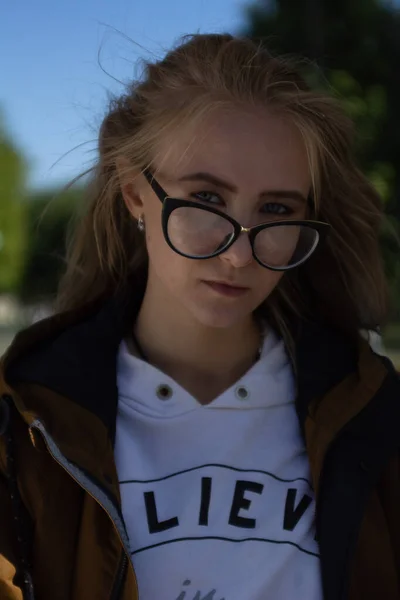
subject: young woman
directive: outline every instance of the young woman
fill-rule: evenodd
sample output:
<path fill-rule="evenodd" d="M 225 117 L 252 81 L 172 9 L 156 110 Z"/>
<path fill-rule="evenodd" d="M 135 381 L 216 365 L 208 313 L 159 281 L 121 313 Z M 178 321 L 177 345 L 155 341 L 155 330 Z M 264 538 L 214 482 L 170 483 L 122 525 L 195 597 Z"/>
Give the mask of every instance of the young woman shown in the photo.
<path fill-rule="evenodd" d="M 373 353 L 360 331 L 376 329 L 385 319 L 387 293 L 378 242 L 381 211 L 378 195 L 354 164 L 351 127 L 334 100 L 311 91 L 293 67 L 250 42 L 227 35 L 195 35 L 156 64 L 149 64 L 144 78 L 114 102 L 100 129 L 98 162 L 89 191 L 89 204 L 71 244 L 55 315 L 19 334 L 3 359 L 1 372 L 0 521 L 0 599 L 85 600 L 394 600 L 400 598 L 400 491 L 398 454 L 400 442 L 400 384 L 390 363 Z"/>

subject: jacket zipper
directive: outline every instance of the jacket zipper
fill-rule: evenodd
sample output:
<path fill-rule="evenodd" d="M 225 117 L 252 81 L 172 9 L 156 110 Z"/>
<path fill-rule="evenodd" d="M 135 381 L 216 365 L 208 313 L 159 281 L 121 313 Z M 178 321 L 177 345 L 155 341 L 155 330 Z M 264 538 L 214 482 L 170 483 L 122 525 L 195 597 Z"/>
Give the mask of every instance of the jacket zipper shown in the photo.
<path fill-rule="evenodd" d="M 133 568 L 132 562 L 128 558 L 130 555 L 127 539 L 127 535 L 125 531 L 121 532 L 121 528 L 104 504 L 89 488 L 91 486 L 85 486 L 80 479 L 86 480 L 86 476 L 78 468 L 74 466 L 66 459 L 48 433 L 40 420 L 35 420 L 30 427 L 39 431 L 49 453 L 52 457 L 84 491 L 89 494 L 106 513 L 112 522 L 118 536 L 123 547 L 123 555 L 120 562 L 116 578 L 112 592 L 111 600 L 119 600 L 122 590 L 127 568 L 129 563 L 131 568 L 136 590 L 136 597 L 139 600 L 139 594 L 136 575 Z M 77 477 L 73 470 L 78 472 L 81 477 Z M 117 508 L 114 507 L 117 513 Z"/>
<path fill-rule="evenodd" d="M 124 551 L 123 553 L 120 562 L 117 575 L 115 581 L 111 595 L 110 600 L 119 600 L 121 597 L 123 585 L 127 569 L 128 563 L 128 559 Z"/>

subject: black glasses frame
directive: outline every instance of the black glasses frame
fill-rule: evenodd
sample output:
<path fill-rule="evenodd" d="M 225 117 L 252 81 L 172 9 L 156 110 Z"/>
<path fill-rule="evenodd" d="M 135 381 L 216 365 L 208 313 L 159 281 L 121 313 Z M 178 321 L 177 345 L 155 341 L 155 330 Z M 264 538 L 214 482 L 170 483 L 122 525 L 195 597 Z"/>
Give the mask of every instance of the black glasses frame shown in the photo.
<path fill-rule="evenodd" d="M 322 241 L 324 241 L 331 227 L 328 223 L 312 220 L 284 220 L 261 224 L 248 228 L 244 227 L 234 219 L 228 215 L 211 206 L 206 206 L 200 203 L 176 198 L 169 196 L 147 168 L 143 173 L 151 187 L 162 204 L 162 227 L 164 236 L 167 243 L 172 250 L 178 254 L 184 257 L 195 260 L 205 260 L 218 256 L 227 250 L 232 246 L 242 233 L 247 233 L 252 250 L 252 254 L 257 263 L 263 267 L 273 271 L 286 271 L 298 267 L 309 259 Z M 203 256 L 192 255 L 181 252 L 173 245 L 169 237 L 168 230 L 168 223 L 171 213 L 176 209 L 182 207 L 196 208 L 220 216 L 231 224 L 234 230 L 231 237 L 224 246 L 213 253 Z M 282 267 L 274 267 L 266 264 L 259 260 L 254 248 L 255 240 L 258 233 L 264 230 L 284 226 L 305 226 L 317 231 L 318 235 L 317 242 L 309 253 L 300 261 L 293 265 L 289 265 Z"/>

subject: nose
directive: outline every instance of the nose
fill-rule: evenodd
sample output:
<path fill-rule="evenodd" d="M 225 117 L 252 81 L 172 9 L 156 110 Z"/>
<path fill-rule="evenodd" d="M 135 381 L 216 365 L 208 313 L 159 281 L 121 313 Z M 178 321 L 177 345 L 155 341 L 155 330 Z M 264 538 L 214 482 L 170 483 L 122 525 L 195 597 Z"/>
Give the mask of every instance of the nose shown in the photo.
<path fill-rule="evenodd" d="M 246 266 L 252 262 L 253 258 L 252 250 L 248 235 L 246 232 L 243 232 L 230 248 L 224 252 L 219 256 L 221 260 L 229 262 L 232 267 L 238 268 L 242 268 Z"/>

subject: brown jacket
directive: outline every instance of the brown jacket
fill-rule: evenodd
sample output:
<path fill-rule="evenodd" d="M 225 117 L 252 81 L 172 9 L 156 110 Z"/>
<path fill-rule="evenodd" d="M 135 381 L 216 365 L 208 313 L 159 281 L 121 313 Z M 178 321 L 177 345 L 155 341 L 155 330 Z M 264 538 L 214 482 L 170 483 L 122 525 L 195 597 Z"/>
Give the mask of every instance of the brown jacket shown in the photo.
<path fill-rule="evenodd" d="M 129 552 L 129 543 L 121 514 L 119 489 L 113 451 L 117 405 L 116 354 L 126 325 L 123 308 L 113 300 L 102 305 L 48 319 L 19 334 L 1 362 L 0 377 L 0 585 L 0 600 L 137 600 L 138 594 L 135 576 Z M 325 600 L 400 600 L 400 382 L 390 363 L 374 355 L 365 342 L 351 344 L 335 331 L 311 323 L 301 326 L 301 334 L 296 338 L 297 410 L 309 457 L 317 499 L 316 522 Z"/>

